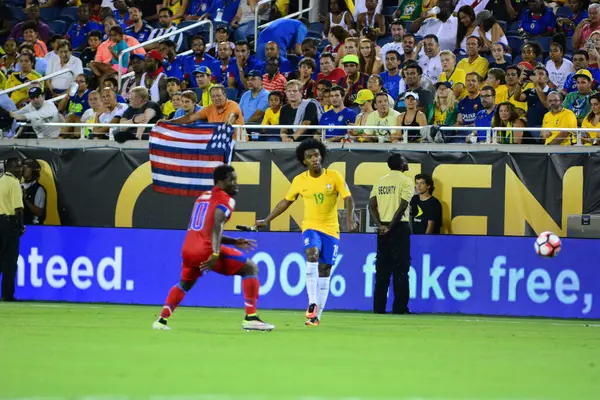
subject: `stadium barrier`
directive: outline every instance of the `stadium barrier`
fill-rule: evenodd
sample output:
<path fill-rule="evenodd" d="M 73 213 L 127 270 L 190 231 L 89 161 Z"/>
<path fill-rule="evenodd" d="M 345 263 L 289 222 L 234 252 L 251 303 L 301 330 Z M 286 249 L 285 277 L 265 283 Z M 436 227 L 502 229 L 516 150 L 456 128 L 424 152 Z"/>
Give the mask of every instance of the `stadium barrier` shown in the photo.
<path fill-rule="evenodd" d="M 597 267 L 600 251 L 599 240 L 564 239 L 561 253 L 553 259 L 542 259 L 534 253 L 533 238 L 427 235 L 413 235 L 411 242 L 412 265 L 409 273 L 411 294 L 410 309 L 417 313 L 442 313 L 600 319 L 600 307 L 594 304 L 600 297 L 600 271 Z M 181 247 L 185 234 L 183 230 L 161 230 L 47 227 L 34 227 L 28 228 L 21 242 L 16 296 L 24 300 L 136 304 L 162 305 L 169 288 L 180 279 Z M 300 233 L 234 233 L 229 235 L 257 239 L 259 248 L 249 255 L 259 266 L 260 290 L 259 309 L 305 309 L 307 300 L 305 289 L 305 264 Z M 375 276 L 376 234 L 342 234 L 337 261 L 332 269 L 331 290 L 326 309 L 371 311 Z M 187 296 L 183 304 L 189 306 L 230 307 L 242 308 L 241 279 L 208 273 Z M 147 243 L 161 243 L 159 247 L 148 247 Z M 389 309 L 394 295 L 390 290 Z"/>
<path fill-rule="evenodd" d="M 71 69 L 63 69 L 34 80 L 26 82 L 17 86 L 7 89 L 0 91 L 0 95 L 3 94 L 9 94 L 15 91 L 29 86 L 34 83 L 42 82 L 67 73 L 72 73 Z"/>
<path fill-rule="evenodd" d="M 169 38 L 180 33 L 185 32 L 189 30 L 197 28 L 203 25 L 209 25 L 209 42 L 212 43 L 214 37 L 213 22 L 210 20 L 203 20 L 187 26 L 179 28 L 174 31 L 157 37 L 146 41 L 137 45 L 125 49 L 119 54 L 118 61 L 118 89 L 121 90 L 122 81 L 123 75 L 122 71 L 123 61 L 123 56 L 127 53 L 131 52 L 144 47 L 150 44 L 156 43 Z"/>

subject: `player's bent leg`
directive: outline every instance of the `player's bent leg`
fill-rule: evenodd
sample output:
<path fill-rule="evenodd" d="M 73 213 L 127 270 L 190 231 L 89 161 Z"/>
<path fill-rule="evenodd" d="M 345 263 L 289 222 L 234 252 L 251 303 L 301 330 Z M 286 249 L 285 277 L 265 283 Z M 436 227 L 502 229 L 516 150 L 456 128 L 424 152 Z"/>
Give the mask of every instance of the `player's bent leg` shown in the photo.
<path fill-rule="evenodd" d="M 196 281 L 202 274 L 198 267 L 192 268 L 184 265 L 182 268 L 182 274 L 180 282 L 171 288 L 160 314 L 158 320 L 153 323 L 153 329 L 160 330 L 170 330 L 167 324 L 167 321 L 184 298 L 188 291 L 192 289 Z"/>
<path fill-rule="evenodd" d="M 257 314 L 257 301 L 259 293 L 260 284 L 258 280 L 258 265 L 249 259 L 246 259 L 245 263 L 236 273 L 242 277 L 242 288 L 244 295 L 244 302 L 246 315 L 242 323 L 242 328 L 248 331 L 252 330 L 265 331 L 269 331 L 274 330 L 275 326 L 262 321 Z"/>

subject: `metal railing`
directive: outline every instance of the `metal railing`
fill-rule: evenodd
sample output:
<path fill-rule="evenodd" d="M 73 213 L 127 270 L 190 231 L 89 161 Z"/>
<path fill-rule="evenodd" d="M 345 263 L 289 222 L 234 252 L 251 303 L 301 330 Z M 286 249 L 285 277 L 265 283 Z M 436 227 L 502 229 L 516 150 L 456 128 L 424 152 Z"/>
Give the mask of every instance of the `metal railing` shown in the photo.
<path fill-rule="evenodd" d="M 63 69 L 34 80 L 33 81 L 29 81 L 11 88 L 4 90 L 0 91 L 0 95 L 3 94 L 8 94 L 21 89 L 29 86 L 33 83 L 42 82 L 46 80 L 54 78 L 54 77 L 62 75 L 66 73 L 71 73 L 73 72 L 69 69 Z"/>
<path fill-rule="evenodd" d="M 203 20 L 176 30 L 172 32 L 162 35 L 139 44 L 125 49 L 119 54 L 118 59 L 118 89 L 121 90 L 122 81 L 123 73 L 122 74 L 123 56 L 127 53 L 129 53 L 146 46 L 169 38 L 180 33 L 196 28 L 200 26 L 208 24 L 210 26 L 209 33 L 209 42 L 212 43 L 214 38 L 213 22 L 209 20 Z"/>
<path fill-rule="evenodd" d="M 255 53 L 257 49 L 258 37 L 258 33 L 259 29 L 265 28 L 274 22 L 280 19 L 289 19 L 293 18 L 297 16 L 301 16 L 303 13 L 308 12 L 312 9 L 312 1 L 306 10 L 303 7 L 303 0 L 297 0 L 299 4 L 299 11 L 282 17 L 277 19 L 273 21 L 268 22 L 258 26 L 258 19 L 259 9 L 261 5 L 269 3 L 276 1 L 277 0 L 261 0 L 256 4 L 255 11 L 254 48 Z"/>
<path fill-rule="evenodd" d="M 365 130 L 379 130 L 384 129 L 388 131 L 412 131 L 426 129 L 431 127 L 431 125 L 419 127 L 409 126 L 366 126 L 354 125 L 340 126 L 318 125 L 271 125 L 267 126 L 259 125 L 232 125 L 236 131 L 236 141 L 244 141 L 245 136 L 243 131 L 248 129 L 252 130 L 263 129 L 270 130 L 291 129 L 300 129 L 321 130 L 321 136 L 322 140 L 326 140 L 326 131 L 331 129 L 354 130 L 358 129 Z M 465 131 L 472 132 L 478 130 L 486 130 L 486 141 L 476 143 L 486 145 L 500 145 L 497 142 L 497 132 L 510 130 L 517 131 L 531 131 L 535 132 L 547 130 L 554 132 L 575 132 L 577 135 L 577 142 L 574 146 L 583 146 L 583 133 L 592 132 L 600 132 L 600 128 L 593 128 L 589 129 L 577 128 L 573 129 L 567 128 L 563 128 L 543 129 L 539 127 L 508 128 L 502 127 L 493 128 L 491 127 L 451 127 L 439 126 L 440 130 L 445 131 Z M 94 123 L 96 124 L 84 123 L 51 122 L 43 124 L 47 126 L 83 128 L 152 128 L 155 124 L 130 124 L 108 123 Z M 409 134 L 402 134 L 402 138 L 399 144 L 409 144 Z M 468 135 L 460 136 L 465 138 L 465 144 Z M 279 136 L 279 134 L 269 136 Z"/>

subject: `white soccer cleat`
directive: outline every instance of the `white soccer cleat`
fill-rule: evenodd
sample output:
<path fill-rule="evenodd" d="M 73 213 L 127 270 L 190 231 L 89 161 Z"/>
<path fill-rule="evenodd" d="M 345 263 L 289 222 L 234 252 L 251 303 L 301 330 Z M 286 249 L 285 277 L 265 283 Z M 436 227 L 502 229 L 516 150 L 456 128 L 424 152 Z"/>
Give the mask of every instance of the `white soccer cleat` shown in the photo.
<path fill-rule="evenodd" d="M 254 319 L 256 320 L 244 320 L 242 323 L 242 328 L 247 331 L 271 331 L 276 328 L 275 327 L 274 325 L 266 323 L 259 319 Z"/>
<path fill-rule="evenodd" d="M 164 324 L 158 321 L 155 321 L 152 326 L 152 329 L 157 330 L 171 330 L 171 329 L 165 322 Z"/>

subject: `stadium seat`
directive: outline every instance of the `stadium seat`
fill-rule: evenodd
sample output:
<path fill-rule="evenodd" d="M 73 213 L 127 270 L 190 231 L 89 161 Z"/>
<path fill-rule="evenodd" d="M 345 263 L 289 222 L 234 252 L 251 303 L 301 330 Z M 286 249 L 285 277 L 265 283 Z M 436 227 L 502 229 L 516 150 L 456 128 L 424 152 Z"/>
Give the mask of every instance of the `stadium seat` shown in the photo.
<path fill-rule="evenodd" d="M 404 27 L 406 32 L 408 32 L 412 23 L 411 21 L 404 21 Z"/>
<path fill-rule="evenodd" d="M 12 7 L 13 17 L 15 21 L 16 22 L 20 21 L 24 21 L 28 19 L 22 7 Z"/>
<path fill-rule="evenodd" d="M 388 43 L 394 42 L 391 36 L 384 36 L 386 37 L 379 38 L 377 41 L 377 45 L 378 45 L 381 47 Z"/>
<path fill-rule="evenodd" d="M 320 22 L 312 22 L 309 29 L 310 31 L 323 32 L 324 28 L 324 24 Z"/>
<path fill-rule="evenodd" d="M 383 15 L 386 16 L 392 16 L 395 11 L 396 11 L 397 7 L 398 6 L 387 6 L 383 8 Z"/>
<path fill-rule="evenodd" d="M 544 52 L 549 52 L 550 46 L 552 42 L 552 37 L 544 36 L 546 37 L 539 37 L 533 38 L 534 41 L 540 44 Z"/>
<path fill-rule="evenodd" d="M 227 98 L 231 100 L 237 101 L 239 100 L 238 96 L 238 92 L 237 88 L 233 88 L 227 87 L 226 90 Z M 198 96 L 200 96 L 199 94 Z"/>
<path fill-rule="evenodd" d="M 90 68 L 84 68 L 83 70 L 85 75 L 86 75 L 91 78 L 95 76 L 93 72 Z"/>
<path fill-rule="evenodd" d="M 511 35 L 516 34 L 517 32 L 521 27 L 521 21 L 519 20 L 510 24 L 510 25 L 508 29 L 507 36 L 510 34 Z"/>
<path fill-rule="evenodd" d="M 41 8 L 40 10 L 40 14 L 41 20 L 45 21 L 46 22 L 51 22 L 55 20 L 58 16 L 59 10 L 58 8 L 51 7 L 47 8 Z"/>
<path fill-rule="evenodd" d="M 507 38 L 508 44 L 511 49 L 513 55 L 519 55 L 521 51 L 522 45 L 523 47 L 523 40 L 521 37 L 517 36 L 507 36 Z"/>
<path fill-rule="evenodd" d="M 201 34 L 206 31 L 207 33 L 208 29 L 208 25 L 204 25 L 206 26 L 201 26 L 196 28 L 185 31 L 186 34 L 191 35 Z M 198 22 L 199 21 L 182 21 L 178 26 L 178 28 L 181 28 L 192 25 Z"/>
<path fill-rule="evenodd" d="M 319 44 L 318 49 L 319 50 L 317 51 L 322 52 L 326 46 L 330 44 L 328 40 L 326 39 L 325 39 Z"/>
<path fill-rule="evenodd" d="M 57 20 L 51 20 L 53 21 L 48 21 L 47 23 L 51 31 L 56 34 L 64 35 L 67 31 L 67 24 L 65 21 Z"/>
<path fill-rule="evenodd" d="M 291 63 L 294 70 L 296 70 L 297 67 L 301 57 L 294 54 L 287 54 L 287 58 L 290 62 Z"/>
<path fill-rule="evenodd" d="M 555 12 L 556 17 L 568 17 L 570 14 L 571 16 L 571 10 L 566 6 L 562 6 L 557 8 L 556 13 Z"/>
<path fill-rule="evenodd" d="M 312 31 L 313 30 L 309 31 L 308 30 L 307 37 L 312 38 L 320 39 L 322 36 L 322 32 Z"/>
<path fill-rule="evenodd" d="M 68 7 L 60 9 L 60 10 L 58 14 L 58 19 L 60 19 L 66 21 L 68 20 L 73 21 L 77 21 L 78 17 L 77 13 L 78 7 Z"/>

